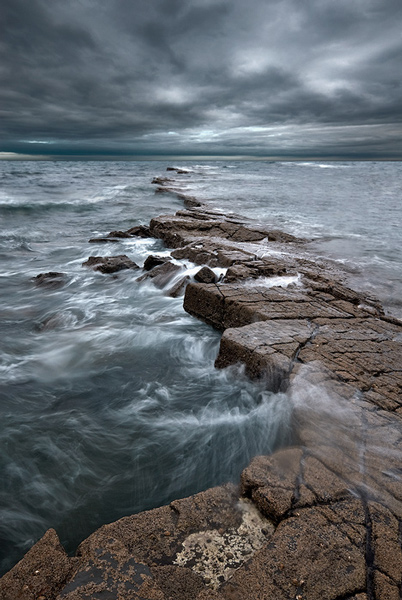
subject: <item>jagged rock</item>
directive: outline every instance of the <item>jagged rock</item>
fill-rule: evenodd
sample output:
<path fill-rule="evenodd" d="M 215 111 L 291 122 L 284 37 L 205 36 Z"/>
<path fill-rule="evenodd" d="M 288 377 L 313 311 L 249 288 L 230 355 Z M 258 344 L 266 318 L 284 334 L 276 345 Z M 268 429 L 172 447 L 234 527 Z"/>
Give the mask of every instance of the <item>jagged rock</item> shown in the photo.
<path fill-rule="evenodd" d="M 88 240 L 88 243 L 118 243 L 119 241 L 119 239 L 115 238 L 104 237 L 102 238 L 92 238 Z"/>
<path fill-rule="evenodd" d="M 106 274 L 114 273 L 122 270 L 133 269 L 139 269 L 139 266 L 125 255 L 117 255 L 119 256 L 109 257 L 92 256 L 86 261 L 81 265 L 91 268 L 96 271 Z"/>
<path fill-rule="evenodd" d="M 171 262 L 167 261 L 154 268 L 137 279 L 138 282 L 141 282 L 145 280 L 151 280 L 154 285 L 159 288 L 163 288 L 176 274 L 184 268 L 180 266 Z"/>
<path fill-rule="evenodd" d="M 36 286 L 41 287 L 45 287 L 54 289 L 58 288 L 62 286 L 66 283 L 67 279 L 67 275 L 65 273 L 57 272 L 48 272 L 46 273 L 42 273 L 32 278 L 32 280 Z"/>
<path fill-rule="evenodd" d="M 241 474 L 241 490 L 244 495 L 251 498 L 262 513 L 275 522 L 280 522 L 286 513 L 290 511 L 297 497 L 298 478 L 301 471 L 301 460 L 303 454 L 301 449 L 288 449 L 277 452 L 273 457 L 259 456 L 253 459 L 249 466 Z"/>
<path fill-rule="evenodd" d="M 232 265 L 234 266 L 229 267 L 223 279 L 223 282 L 230 283 L 246 279 L 255 279 L 261 277 L 282 276 L 288 274 L 296 274 L 295 270 L 290 269 L 287 264 L 279 261 L 255 260 Z"/>
<path fill-rule="evenodd" d="M 258 321 L 263 321 L 281 319 L 312 319 L 322 317 L 333 319 L 349 318 L 353 316 L 367 316 L 365 311 L 345 302 L 340 305 L 338 300 L 312 297 L 307 290 L 295 288 L 265 288 L 251 285 L 216 283 L 218 284 L 191 284 L 187 287 L 184 303 L 185 310 L 191 314 L 221 330 L 230 327 L 238 327 Z"/>
<path fill-rule="evenodd" d="M 164 257 L 153 255 L 149 255 L 146 259 L 144 263 L 143 268 L 144 270 L 149 271 L 153 269 L 155 267 L 163 264 L 172 260 L 171 259 L 170 257 Z"/>
<path fill-rule="evenodd" d="M 122 231 L 114 231 L 109 233 L 106 237 L 94 238 L 89 239 L 89 243 L 117 243 L 120 239 L 124 239 L 132 237 L 132 234 Z"/>
<path fill-rule="evenodd" d="M 145 238 L 152 237 L 151 235 L 150 228 L 146 226 L 140 225 L 139 226 L 135 226 L 126 231 L 130 236 L 135 237 L 135 236 Z"/>
<path fill-rule="evenodd" d="M 131 236 L 128 232 L 120 231 L 113 231 L 109 233 L 107 237 L 110 238 L 130 238 Z"/>
<path fill-rule="evenodd" d="M 168 247 L 176 248 L 181 247 L 201 237 L 218 238 L 238 243 L 253 242 L 258 242 L 271 236 L 273 241 L 288 242 L 302 242 L 298 238 L 279 232 L 272 232 L 257 226 L 252 227 L 237 223 L 230 220 L 225 220 L 222 215 L 216 216 L 210 214 L 210 220 L 200 219 L 196 216 L 193 216 L 190 212 L 184 216 L 182 211 L 181 214 L 171 215 L 165 215 L 152 219 L 150 224 L 151 234 L 155 237 L 163 239 L 165 243 Z M 176 190 L 169 188 L 161 188 L 161 191 L 170 191 L 176 194 Z"/>
<path fill-rule="evenodd" d="M 202 203 L 195 198 L 194 196 L 190 196 L 182 193 L 176 193 L 176 197 L 181 200 L 182 200 L 185 206 L 187 207 L 194 208 L 201 207 Z"/>
<path fill-rule="evenodd" d="M 194 276 L 195 281 L 199 282 L 200 283 L 215 283 L 218 279 L 218 278 L 213 271 L 209 268 L 205 266 L 197 272 Z"/>
<path fill-rule="evenodd" d="M 184 295 L 187 284 L 191 281 L 189 276 L 185 276 L 179 280 L 167 293 L 168 296 L 175 298 L 179 297 Z"/>
<path fill-rule="evenodd" d="M 42 597 L 48 600 L 53 600 L 73 573 L 74 569 L 78 566 L 79 560 L 68 557 L 62 546 L 56 533 L 53 529 L 49 529 L 44 535 L 28 552 L 20 562 L 0 579 L 0 596 L 2 600 L 37 600 Z"/>

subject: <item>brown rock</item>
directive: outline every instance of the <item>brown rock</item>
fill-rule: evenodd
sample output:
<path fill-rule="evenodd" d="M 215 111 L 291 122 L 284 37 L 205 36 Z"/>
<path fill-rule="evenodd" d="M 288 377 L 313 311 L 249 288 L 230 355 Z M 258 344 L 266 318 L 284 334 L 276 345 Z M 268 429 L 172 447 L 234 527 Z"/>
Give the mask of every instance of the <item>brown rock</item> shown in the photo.
<path fill-rule="evenodd" d="M 311 600 L 335 600 L 364 590 L 366 584 L 364 511 L 359 501 L 351 500 L 348 504 L 352 508 L 353 520 L 342 530 L 325 516 L 321 508 L 302 509 L 297 517 L 290 518 L 280 523 L 270 543 L 256 553 L 247 565 L 238 569 L 229 582 L 221 587 L 220 592 L 227 600 L 256 599 L 275 598 L 275 600 L 286 600 L 299 597 Z M 353 531 L 358 542 L 351 543 L 349 535 Z"/>
<path fill-rule="evenodd" d="M 241 473 L 241 490 L 244 495 L 251 497 L 261 512 L 266 516 L 276 522 L 280 521 L 283 517 L 292 507 L 293 503 L 297 497 L 297 490 L 298 480 L 301 470 L 302 449 L 291 448 L 279 451 L 271 456 L 259 456 L 253 459 L 248 467 Z"/>
<path fill-rule="evenodd" d="M 168 290 L 167 295 L 171 297 L 176 298 L 184 295 L 187 284 L 191 281 L 189 276 L 184 276 L 183 278 L 179 279 L 179 281 Z"/>
<path fill-rule="evenodd" d="M 400 540 L 400 533 L 399 522 L 393 515 L 389 509 L 376 503 L 370 503 L 368 508 L 371 522 L 371 535 L 370 542 L 374 568 L 388 577 L 393 585 L 399 586 L 402 579 L 402 552 Z"/>
<path fill-rule="evenodd" d="M 265 377 L 268 389 L 277 391 L 286 387 L 292 366 L 292 362 L 296 357 L 298 351 L 312 336 L 314 329 L 307 320 L 280 320 L 254 323 L 243 327 L 227 329 L 222 337 L 218 356 L 214 365 L 221 368 L 240 362 L 245 364 L 247 374 L 252 377 Z"/>
<path fill-rule="evenodd" d="M 169 598 L 169 600 L 181 600 L 194 598 L 195 599 L 200 592 L 205 589 L 202 579 L 189 568 L 181 567 L 170 565 L 166 565 L 152 568 L 152 573 L 156 581 L 164 593 L 164 598 Z"/>
<path fill-rule="evenodd" d="M 118 231 L 113 231 L 109 233 L 107 237 L 110 238 L 130 238 L 131 236 L 128 232 L 120 231 L 116 230 Z"/>
<path fill-rule="evenodd" d="M 96 271 L 106 274 L 113 273 L 123 270 L 134 269 L 139 269 L 138 265 L 135 263 L 125 255 L 117 255 L 119 256 L 109 257 L 92 256 L 86 261 L 81 265 L 89 267 Z"/>
<path fill-rule="evenodd" d="M 135 226 L 126 231 L 130 236 L 135 237 L 141 237 L 143 238 L 152 237 L 151 233 L 150 232 L 150 228 L 146 226 L 140 225 L 139 226 Z"/>
<path fill-rule="evenodd" d="M 218 279 L 218 278 L 213 271 L 209 268 L 205 266 L 205 267 L 201 268 L 194 276 L 195 281 L 196 281 L 200 283 L 215 283 Z"/>
<path fill-rule="evenodd" d="M 163 264 L 170 261 L 172 259 L 169 257 L 164 257 L 153 255 L 149 255 L 146 259 L 144 263 L 143 268 L 144 270 L 149 271 L 155 267 Z"/>
<path fill-rule="evenodd" d="M 385 575 L 380 572 L 376 571 L 374 574 L 374 591 L 376 600 L 400 600 L 400 589 L 399 585 L 397 585 Z"/>
<path fill-rule="evenodd" d="M 31 548 L 20 562 L 0 579 L 0 599 L 5 600 L 36 600 L 43 595 L 47 600 L 54 600 L 72 573 L 77 563 L 77 559 L 70 559 L 65 552 L 54 529 L 49 529 L 39 541 Z"/>
<path fill-rule="evenodd" d="M 167 261 L 162 264 L 156 266 L 136 280 L 139 282 L 146 280 L 150 280 L 155 286 L 159 288 L 163 288 L 173 277 L 183 270 L 183 267 L 173 263 Z"/>

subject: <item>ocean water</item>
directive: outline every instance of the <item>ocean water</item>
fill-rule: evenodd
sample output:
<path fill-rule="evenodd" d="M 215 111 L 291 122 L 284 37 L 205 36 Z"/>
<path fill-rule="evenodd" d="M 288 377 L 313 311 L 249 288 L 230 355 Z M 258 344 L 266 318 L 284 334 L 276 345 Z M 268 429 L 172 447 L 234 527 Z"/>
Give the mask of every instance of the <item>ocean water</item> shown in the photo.
<path fill-rule="evenodd" d="M 55 528 L 69 553 L 99 525 L 230 480 L 236 480 L 253 455 L 269 452 L 289 440 L 291 405 L 287 395 L 267 393 L 261 383 L 250 382 L 238 367 L 219 371 L 213 367 L 221 335 L 183 312 L 182 298 L 172 299 L 151 284 L 136 282 L 139 272 L 124 272 L 115 277 L 92 272 L 81 265 L 91 255 L 126 254 L 141 266 L 149 253 L 168 253 L 159 240 L 134 238 L 107 245 L 88 244 L 90 238 L 149 222 L 152 217 L 182 209 L 182 203 L 172 194 L 156 194 L 150 180 L 156 175 L 164 176 L 169 162 L 0 162 L 0 572 L 7 571 L 50 526 Z M 305 252 L 324 257 L 343 267 L 351 284 L 379 297 L 389 313 L 402 317 L 401 163 L 350 163 L 188 162 L 177 164 L 190 172 L 175 177 L 181 190 L 206 201 L 226 213 L 245 214 L 249 218 L 312 240 Z M 66 273 L 66 285 L 56 289 L 35 286 L 31 278 L 48 270 Z"/>

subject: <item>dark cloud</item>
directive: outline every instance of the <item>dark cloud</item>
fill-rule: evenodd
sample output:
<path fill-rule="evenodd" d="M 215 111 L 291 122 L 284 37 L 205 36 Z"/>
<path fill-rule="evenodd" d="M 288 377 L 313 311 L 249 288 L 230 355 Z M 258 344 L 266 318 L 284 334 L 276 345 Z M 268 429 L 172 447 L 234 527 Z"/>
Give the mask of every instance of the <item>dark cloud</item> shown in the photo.
<path fill-rule="evenodd" d="M 398 0 L 305 0 L 172 0 L 51 0 L 3 0 L 0 36 L 0 151 L 45 154 L 228 154 L 250 154 L 276 156 L 304 156 L 401 158 L 402 85 L 400 80 L 402 3 Z"/>

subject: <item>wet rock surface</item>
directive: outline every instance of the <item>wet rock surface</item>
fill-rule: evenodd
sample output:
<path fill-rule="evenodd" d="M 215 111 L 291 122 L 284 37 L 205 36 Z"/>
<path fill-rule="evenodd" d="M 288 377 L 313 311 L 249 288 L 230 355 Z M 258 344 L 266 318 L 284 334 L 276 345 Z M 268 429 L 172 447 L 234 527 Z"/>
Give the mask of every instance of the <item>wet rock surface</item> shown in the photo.
<path fill-rule="evenodd" d="M 111 257 L 91 256 L 81 265 L 91 268 L 96 271 L 106 274 L 115 273 L 122 270 L 133 269 L 139 269 L 139 266 L 125 255 L 120 255 Z"/>
<path fill-rule="evenodd" d="M 169 261 L 165 261 L 160 264 L 154 267 L 136 280 L 140 282 L 147 280 L 151 280 L 153 284 L 157 287 L 162 288 L 176 275 L 181 271 L 182 271 L 182 267 Z"/>
<path fill-rule="evenodd" d="M 170 178 L 157 178 L 153 181 L 165 192 L 176 193 L 191 208 L 151 220 L 150 228 L 127 230 L 129 235 L 150 235 L 163 240 L 174 258 L 190 260 L 201 267 L 201 282 L 191 283 L 185 276 L 171 287 L 172 295 L 185 292 L 184 309 L 223 332 L 216 365 L 219 369 L 241 362 L 249 376 L 264 379 L 269 390 L 286 392 L 292 402 L 295 446 L 267 456 L 255 457 L 241 475 L 240 489 L 233 485 L 220 486 L 163 507 L 106 524 L 81 544 L 74 559 L 67 557 L 51 529 L 0 582 L 0 597 L 6 600 L 37 598 L 79 600 L 99 599 L 216 600 L 395 600 L 401 598 L 402 580 L 402 419 L 402 323 L 385 315 L 379 302 L 344 285 L 342 275 L 321 261 L 315 261 L 303 251 L 303 240 L 262 227 L 236 216 L 226 217 L 185 194 L 176 175 L 189 175 L 186 171 L 171 167 Z M 181 271 L 178 265 L 168 261 L 153 266 L 141 277 L 163 287 Z M 91 257 L 85 266 L 108 269 L 107 260 L 124 265 L 128 257 Z M 218 282 L 210 267 L 227 268 L 225 277 Z"/>

